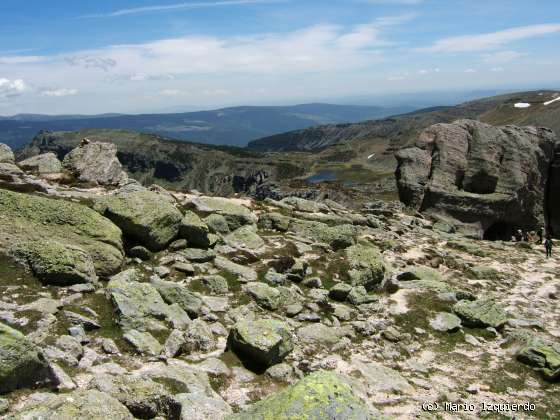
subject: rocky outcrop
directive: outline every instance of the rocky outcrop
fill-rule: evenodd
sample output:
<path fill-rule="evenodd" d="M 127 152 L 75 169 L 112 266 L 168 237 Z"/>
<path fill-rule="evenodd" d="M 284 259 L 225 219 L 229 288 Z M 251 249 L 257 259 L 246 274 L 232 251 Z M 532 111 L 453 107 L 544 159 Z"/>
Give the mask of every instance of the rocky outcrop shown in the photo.
<path fill-rule="evenodd" d="M 106 196 L 97 200 L 94 207 L 97 211 L 112 221 L 121 228 L 125 235 L 154 251 L 158 251 L 162 249 L 175 239 L 179 233 L 181 221 L 183 217 L 181 213 L 166 196 L 141 188 L 129 188 L 125 187 L 111 195 Z"/>
<path fill-rule="evenodd" d="M 545 223 L 545 200 L 550 165 L 552 161 L 555 137 L 553 131 L 543 128 L 506 126 L 496 127 L 470 120 L 460 120 L 450 124 L 436 124 L 423 131 L 413 147 L 402 149 L 396 153 L 398 164 L 396 175 L 400 198 L 404 203 L 420 211 L 446 216 L 456 221 L 458 225 L 475 236 L 491 238 L 508 238 L 518 228 L 535 229 Z"/>
<path fill-rule="evenodd" d="M 64 157 L 63 164 L 64 168 L 73 174 L 80 182 L 103 185 L 116 185 L 127 177 L 123 171 L 121 164 L 117 156 L 117 147 L 112 143 L 90 142 L 84 139 L 81 145 L 73 150 Z"/>
<path fill-rule="evenodd" d="M 71 283 L 91 281 L 95 275 L 104 277 L 114 273 L 120 268 L 124 259 L 120 229 L 108 220 L 87 207 L 73 202 L 42 197 L 0 190 L 0 249 L 31 268 L 36 275 L 47 282 Z"/>
<path fill-rule="evenodd" d="M 29 158 L 22 161 L 18 162 L 18 166 L 24 170 L 32 172 L 41 175 L 51 174 L 58 173 L 62 172 L 62 165 L 54 153 L 50 152 L 48 153 L 42 154 L 35 156 Z"/>

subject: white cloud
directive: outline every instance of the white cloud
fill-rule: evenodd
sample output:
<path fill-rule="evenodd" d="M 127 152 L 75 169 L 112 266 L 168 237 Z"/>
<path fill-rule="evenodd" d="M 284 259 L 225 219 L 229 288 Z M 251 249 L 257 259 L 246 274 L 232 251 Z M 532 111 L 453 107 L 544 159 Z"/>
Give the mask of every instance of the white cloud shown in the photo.
<path fill-rule="evenodd" d="M 266 0 L 226 0 L 222 1 L 215 1 L 187 3 L 186 2 L 164 5 L 157 5 L 131 8 L 121 9 L 112 12 L 106 13 L 92 14 L 81 16 L 81 18 L 100 18 L 115 17 L 139 14 L 185 10 L 225 6 L 232 6 L 256 4 L 270 2 Z"/>
<path fill-rule="evenodd" d="M 13 65 L 18 64 L 33 63 L 42 61 L 46 58 L 45 57 L 39 56 L 0 56 L 0 65 Z"/>
<path fill-rule="evenodd" d="M 40 92 L 40 96 L 51 97 L 63 97 L 76 95 L 79 91 L 76 89 L 60 88 L 62 89 L 52 89 L 44 90 Z"/>
<path fill-rule="evenodd" d="M 495 72 L 503 72 L 505 69 L 502 67 L 494 67 L 490 69 L 490 71 Z"/>
<path fill-rule="evenodd" d="M 470 68 L 467 69 L 463 71 L 466 73 L 476 73 L 477 71 L 477 70 Z"/>
<path fill-rule="evenodd" d="M 421 51 L 436 52 L 469 52 L 489 50 L 501 47 L 512 42 L 524 39 L 560 32 L 560 23 L 542 24 L 517 27 L 490 33 L 450 37 L 441 39 L 435 42 L 432 46 L 420 49 Z"/>
<path fill-rule="evenodd" d="M 21 79 L 10 80 L 5 78 L 0 78 L 0 98 L 10 98 L 15 97 L 20 95 L 28 88 L 25 82 Z"/>
<path fill-rule="evenodd" d="M 487 54 L 483 55 L 483 61 L 490 64 L 506 64 L 511 62 L 526 55 L 526 54 L 521 53 L 514 51 L 498 51 L 500 52 L 495 52 L 491 54 Z"/>

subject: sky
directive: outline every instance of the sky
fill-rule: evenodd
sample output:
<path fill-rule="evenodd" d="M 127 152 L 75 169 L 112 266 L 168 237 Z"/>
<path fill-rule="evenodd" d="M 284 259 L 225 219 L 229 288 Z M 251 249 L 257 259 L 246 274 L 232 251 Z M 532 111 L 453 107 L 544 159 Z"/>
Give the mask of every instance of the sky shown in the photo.
<path fill-rule="evenodd" d="M 560 85 L 560 0 L 521 1 L 513 0 L 206 0 L 180 1 L 131 0 L 91 1 L 61 0 L 1 0 L 0 5 L 0 115 L 23 113 L 65 114 L 128 113 L 149 112 L 176 108 L 203 109 L 234 105 L 291 104 L 318 101 L 336 102 L 337 98 L 367 95 L 525 86 L 554 87 Z"/>

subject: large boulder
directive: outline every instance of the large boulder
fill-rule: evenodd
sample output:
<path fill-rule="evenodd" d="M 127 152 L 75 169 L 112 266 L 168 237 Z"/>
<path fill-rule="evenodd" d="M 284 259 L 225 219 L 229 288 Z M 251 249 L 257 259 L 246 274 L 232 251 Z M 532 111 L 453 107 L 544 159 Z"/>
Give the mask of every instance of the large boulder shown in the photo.
<path fill-rule="evenodd" d="M 286 325 L 280 321 L 269 319 L 253 320 L 242 320 L 237 322 L 231 330 L 228 339 L 228 347 L 238 355 L 241 359 L 257 365 L 266 366 L 270 366 L 281 362 L 293 349 L 293 341 L 290 333 Z"/>
<path fill-rule="evenodd" d="M 397 152 L 398 166 L 396 176 L 401 201 L 418 210 L 455 219 L 459 226 L 479 237 L 485 236 L 490 239 L 509 238 L 516 228 L 534 229 L 545 223 L 545 202 L 550 165 L 553 159 L 555 136 L 551 130 L 543 128 L 506 126 L 496 127 L 472 120 L 460 120 L 450 124 L 436 124 L 423 131 L 414 145 Z"/>
<path fill-rule="evenodd" d="M 193 205 L 200 214 L 218 214 L 224 217 L 228 224 L 230 230 L 235 230 L 244 225 L 251 224 L 255 224 L 257 221 L 257 216 L 252 213 L 249 209 L 233 199 L 218 197 L 197 197 L 192 202 Z"/>
<path fill-rule="evenodd" d="M 372 290 L 384 280 L 389 271 L 383 257 L 378 248 L 372 245 L 357 244 L 349 247 L 345 251 L 346 256 L 350 269 L 348 273 L 352 286 L 362 286 L 368 291 Z"/>
<path fill-rule="evenodd" d="M 55 394 L 45 394 L 40 398 L 27 404 L 11 418 L 15 420 L 37 419 L 48 420 L 72 420 L 77 419 L 100 420 L 133 420 L 134 418 L 127 408 L 116 399 L 109 394 L 95 390 L 80 390 L 70 393 L 57 395 Z"/>
<path fill-rule="evenodd" d="M 208 238 L 209 230 L 208 226 L 206 225 L 198 215 L 191 211 L 187 211 L 182 219 L 180 227 L 180 236 L 188 240 L 189 245 L 197 247 L 206 248 L 210 247 L 210 239 Z"/>
<path fill-rule="evenodd" d="M 466 300 L 460 301 L 453 306 L 453 310 L 458 317 L 463 321 L 463 324 L 469 327 L 487 327 L 500 328 L 506 323 L 509 318 L 507 314 L 493 299 L 486 298 L 472 301 Z"/>
<path fill-rule="evenodd" d="M 5 144 L 1 143 L 0 144 L 0 163 L 10 163 L 14 164 L 15 160 L 14 154 L 10 147 Z"/>
<path fill-rule="evenodd" d="M 183 216 L 179 210 L 164 195 L 140 188 L 133 189 L 121 189 L 114 194 L 103 197 L 97 200 L 94 207 L 97 211 L 113 221 L 116 225 L 120 227 L 125 235 L 139 242 L 153 251 L 160 251 L 177 237 Z"/>
<path fill-rule="evenodd" d="M 35 173 L 41 175 L 51 174 L 56 173 L 60 173 L 62 170 L 62 165 L 55 154 L 51 152 L 47 153 L 34 156 L 29 158 L 22 161 L 18 162 L 18 166 L 24 170 Z"/>
<path fill-rule="evenodd" d="M 94 277 L 91 268 L 92 263 L 97 276 L 106 277 L 120 269 L 124 259 L 121 230 L 110 221 L 86 206 L 71 202 L 0 190 L 0 249 L 20 262 L 30 267 L 36 275 L 48 282 L 58 277 L 62 283 L 89 281 Z"/>
<path fill-rule="evenodd" d="M 0 394 L 24 387 L 32 387 L 47 380 L 49 376 L 49 369 L 46 361 L 38 348 L 20 332 L 0 323 Z"/>
<path fill-rule="evenodd" d="M 277 393 L 248 407 L 245 411 L 228 417 L 229 420 L 256 419 L 260 420 L 271 419 L 340 420 L 352 419 L 357 420 L 364 420 L 372 418 L 372 414 L 365 404 L 353 391 L 353 386 L 351 380 L 331 372 L 315 372 L 296 383 Z"/>
<path fill-rule="evenodd" d="M 123 171 L 121 164 L 117 157 L 117 146 L 111 143 L 91 142 L 84 141 L 80 146 L 74 149 L 65 156 L 63 162 L 63 167 L 75 176 L 79 181 L 92 184 L 109 185 L 116 185 L 127 177 Z"/>

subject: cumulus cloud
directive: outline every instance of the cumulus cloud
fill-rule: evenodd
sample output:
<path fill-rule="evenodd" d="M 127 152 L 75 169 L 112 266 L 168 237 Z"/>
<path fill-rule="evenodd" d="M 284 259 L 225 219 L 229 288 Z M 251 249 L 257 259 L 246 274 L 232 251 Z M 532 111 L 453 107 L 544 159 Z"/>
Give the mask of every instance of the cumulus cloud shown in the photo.
<path fill-rule="evenodd" d="M 40 96 L 51 97 L 59 97 L 72 96 L 77 94 L 79 90 L 75 89 L 61 88 L 59 89 L 50 89 L 44 90 L 40 92 Z"/>
<path fill-rule="evenodd" d="M 490 64 L 506 64 L 516 60 L 526 55 L 526 54 L 521 53 L 514 51 L 499 51 L 491 54 L 487 54 L 483 55 L 483 61 Z"/>
<path fill-rule="evenodd" d="M 67 63 L 72 66 L 80 66 L 86 68 L 93 68 L 100 69 L 104 71 L 107 71 L 117 65 L 117 61 L 112 58 L 97 56 L 81 55 L 83 56 L 69 56 L 65 58 Z"/>
<path fill-rule="evenodd" d="M 419 49 L 422 51 L 433 52 L 448 52 L 452 53 L 459 52 L 468 52 L 483 51 L 502 47 L 512 42 L 543 35 L 551 34 L 560 32 L 560 23 L 553 23 L 551 24 L 541 24 L 517 27 L 495 32 L 480 34 L 450 37 L 441 39 L 437 41 L 431 46 Z"/>
<path fill-rule="evenodd" d="M 15 97 L 20 95 L 28 88 L 26 84 L 22 79 L 18 79 L 12 80 L 5 78 L 0 78 L 0 98 L 10 98 Z"/>

